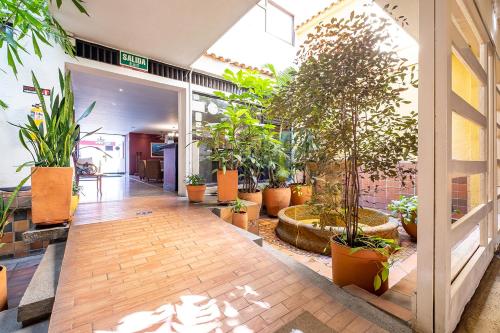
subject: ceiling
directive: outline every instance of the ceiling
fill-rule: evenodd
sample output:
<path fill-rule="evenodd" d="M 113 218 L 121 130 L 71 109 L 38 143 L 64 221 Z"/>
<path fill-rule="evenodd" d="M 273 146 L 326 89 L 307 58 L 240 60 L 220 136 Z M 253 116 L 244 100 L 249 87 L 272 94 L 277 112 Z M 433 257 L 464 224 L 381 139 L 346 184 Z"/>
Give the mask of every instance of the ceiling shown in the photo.
<path fill-rule="evenodd" d="M 86 132 L 102 127 L 99 133 L 120 134 L 124 135 L 130 132 L 150 133 L 154 134 L 173 129 L 177 127 L 178 119 L 178 92 L 109 77 L 81 72 L 73 71 L 72 77 L 75 99 L 76 116 L 79 117 L 92 102 L 96 100 L 96 105 L 92 113 L 81 122 L 81 130 Z"/>
<path fill-rule="evenodd" d="M 85 4 L 89 17 L 78 12 L 76 8 L 71 1 L 65 1 L 59 10 L 55 8 L 55 1 L 52 2 L 54 16 L 58 19 L 62 26 L 76 37 L 84 39 L 111 47 L 131 52 L 161 61 L 184 67 L 189 66 L 205 53 L 224 33 L 258 2 L 258 0 L 188 0 L 153 0 L 141 2 L 130 0 L 86 0 Z"/>

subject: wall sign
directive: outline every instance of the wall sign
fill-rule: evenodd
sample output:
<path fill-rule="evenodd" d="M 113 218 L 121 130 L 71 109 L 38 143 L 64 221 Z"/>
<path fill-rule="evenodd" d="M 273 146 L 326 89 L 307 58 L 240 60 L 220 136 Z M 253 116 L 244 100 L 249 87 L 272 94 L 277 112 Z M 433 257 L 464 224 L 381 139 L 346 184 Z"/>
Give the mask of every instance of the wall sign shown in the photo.
<path fill-rule="evenodd" d="M 129 67 L 138 70 L 148 72 L 149 67 L 149 63 L 148 58 L 143 57 L 132 54 L 124 51 L 120 51 L 120 65 L 123 66 Z"/>
<path fill-rule="evenodd" d="M 29 86 L 23 85 L 23 92 L 26 93 L 36 94 L 36 90 L 35 87 L 31 86 Z M 41 91 L 42 95 L 46 96 L 50 96 L 51 94 L 51 90 L 49 89 L 41 89 Z"/>

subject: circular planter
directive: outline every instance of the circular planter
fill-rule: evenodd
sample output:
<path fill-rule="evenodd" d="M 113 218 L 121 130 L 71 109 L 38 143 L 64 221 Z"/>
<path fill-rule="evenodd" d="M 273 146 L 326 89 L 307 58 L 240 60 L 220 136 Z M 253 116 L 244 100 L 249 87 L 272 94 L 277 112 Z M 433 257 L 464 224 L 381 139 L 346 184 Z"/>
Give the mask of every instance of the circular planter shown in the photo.
<path fill-rule="evenodd" d="M 264 191 L 264 203 L 266 207 L 266 211 L 268 216 L 274 217 L 278 216 L 279 211 L 284 208 L 289 207 L 291 195 L 291 191 L 290 188 L 266 188 Z"/>
<path fill-rule="evenodd" d="M 188 198 L 190 202 L 203 202 L 204 200 L 206 185 L 186 185 L 186 187 L 188 194 Z"/>
<path fill-rule="evenodd" d="M 248 230 L 248 215 L 246 212 L 242 212 L 236 213 L 238 212 L 233 212 L 232 219 L 232 224 L 242 229 L 247 230 Z"/>
<path fill-rule="evenodd" d="M 351 253 L 351 248 L 338 243 L 332 239 L 330 243 L 331 247 L 332 263 L 332 272 L 333 282 L 341 287 L 353 284 L 370 292 L 377 295 L 382 295 L 388 288 L 388 279 L 382 283 L 381 287 L 375 291 L 373 284 L 375 275 L 379 272 L 382 267 L 382 262 L 388 262 L 388 257 L 387 257 L 374 250 L 364 249 Z"/>
<path fill-rule="evenodd" d="M 401 223 L 404 229 L 412 239 L 417 240 L 417 224 L 412 222 L 408 223 L 406 223 L 402 221 Z"/>
<path fill-rule="evenodd" d="M 231 202 L 236 200 L 238 196 L 238 170 L 226 170 L 224 173 L 223 170 L 217 170 L 217 187 L 218 202 L 223 203 Z"/>
<path fill-rule="evenodd" d="M 6 310 L 8 305 L 7 300 L 7 268 L 4 266 L 0 266 L 0 311 Z"/>
<path fill-rule="evenodd" d="M 309 205 L 300 205 L 282 209 L 278 214 L 278 224 L 276 228 L 276 233 L 279 238 L 299 248 L 316 253 L 330 255 L 330 237 L 335 233 L 344 233 L 345 227 L 328 227 L 323 230 L 318 226 L 314 226 L 310 221 L 319 220 L 319 216 L 311 214 Z M 398 228 L 399 225 L 398 220 L 382 212 L 375 210 L 366 208 L 360 210 L 360 221 L 363 225 L 363 232 L 368 235 L 378 236 L 384 238 L 399 239 Z"/>
<path fill-rule="evenodd" d="M 312 196 L 312 186 L 310 185 L 295 184 L 290 186 L 291 192 L 291 206 L 300 205 L 302 205 L 311 200 Z"/>

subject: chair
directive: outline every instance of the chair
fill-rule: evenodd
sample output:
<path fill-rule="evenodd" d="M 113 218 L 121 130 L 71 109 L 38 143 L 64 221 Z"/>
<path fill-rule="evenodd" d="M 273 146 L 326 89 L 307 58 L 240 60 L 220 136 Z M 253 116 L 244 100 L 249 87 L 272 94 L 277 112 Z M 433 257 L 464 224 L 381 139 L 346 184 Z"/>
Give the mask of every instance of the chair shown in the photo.
<path fill-rule="evenodd" d="M 97 193 L 102 195 L 102 178 L 103 174 L 99 170 L 92 162 L 92 158 L 82 158 L 78 159 L 75 165 L 76 182 L 79 183 L 80 179 L 88 178 L 96 180 L 97 189 Z"/>
<path fill-rule="evenodd" d="M 146 178 L 148 182 L 152 179 L 156 180 L 157 181 L 162 181 L 163 179 L 163 175 L 161 169 L 161 165 L 160 160 L 146 160 Z"/>
<path fill-rule="evenodd" d="M 140 180 L 142 180 L 146 178 L 146 162 L 145 160 L 141 160 L 139 161 L 138 162 L 138 170 L 137 170 Z"/>

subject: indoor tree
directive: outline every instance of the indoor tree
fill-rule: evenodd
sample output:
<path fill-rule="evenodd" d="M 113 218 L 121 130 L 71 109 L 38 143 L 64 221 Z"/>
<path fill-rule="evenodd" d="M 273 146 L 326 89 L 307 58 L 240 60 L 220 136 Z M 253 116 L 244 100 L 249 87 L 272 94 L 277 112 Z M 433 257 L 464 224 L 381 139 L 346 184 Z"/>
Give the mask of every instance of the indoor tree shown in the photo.
<path fill-rule="evenodd" d="M 345 234 L 334 237 L 334 241 L 354 249 L 371 248 L 378 251 L 384 251 L 389 242 L 365 236 L 359 226 L 360 213 L 361 175 L 366 174 L 373 181 L 388 177 L 400 177 L 404 180 L 415 172 L 414 168 L 400 166 L 401 161 L 414 161 L 417 153 L 417 116 L 413 111 L 405 115 L 400 112 L 400 106 L 411 103 L 402 94 L 411 86 L 416 86 L 414 67 L 398 55 L 398 46 L 390 36 L 390 20 L 371 14 L 352 12 L 348 18 L 333 18 L 330 22 L 322 23 L 308 37 L 298 54 L 299 70 L 290 84 L 284 87 L 272 103 L 273 114 L 293 128 L 308 129 L 313 134 L 321 153 L 322 169 L 331 172 L 330 179 L 340 187 L 337 211 L 345 223 Z M 380 284 L 379 278 L 375 277 L 375 287 Z M 387 278 L 385 269 L 382 278 Z"/>

